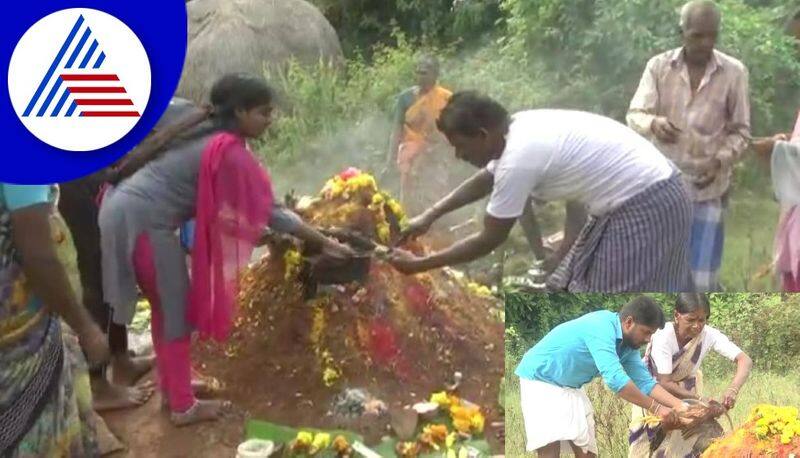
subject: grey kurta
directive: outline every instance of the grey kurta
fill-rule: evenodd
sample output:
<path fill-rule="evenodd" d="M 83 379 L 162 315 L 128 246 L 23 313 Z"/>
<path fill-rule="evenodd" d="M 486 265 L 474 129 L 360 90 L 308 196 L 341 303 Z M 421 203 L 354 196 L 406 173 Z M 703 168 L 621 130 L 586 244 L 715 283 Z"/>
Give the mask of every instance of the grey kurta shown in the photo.
<path fill-rule="evenodd" d="M 189 284 L 189 275 L 185 260 L 185 254 L 176 231 L 180 225 L 194 217 L 198 176 L 203 148 L 212 134 L 209 124 L 201 124 L 196 132 L 207 132 L 171 148 L 157 159 L 149 163 L 115 188 L 108 191 L 102 202 L 99 215 L 101 238 L 104 298 L 114 311 L 113 320 L 124 325 L 132 321 L 138 296 L 137 284 L 133 264 L 133 253 L 139 234 L 147 233 L 153 249 L 157 286 L 163 314 L 166 338 L 171 340 L 187 335 L 191 329 L 185 318 Z M 287 209 L 275 208 L 270 227 L 281 232 L 292 232 L 299 224 L 299 218 Z"/>

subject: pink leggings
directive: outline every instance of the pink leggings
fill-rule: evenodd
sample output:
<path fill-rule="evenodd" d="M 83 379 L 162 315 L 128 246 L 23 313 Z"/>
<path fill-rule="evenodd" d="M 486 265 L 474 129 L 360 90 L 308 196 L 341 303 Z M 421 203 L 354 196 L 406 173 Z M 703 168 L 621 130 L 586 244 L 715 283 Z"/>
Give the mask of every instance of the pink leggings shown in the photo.
<path fill-rule="evenodd" d="M 162 394 L 168 401 L 170 409 L 174 412 L 185 412 L 196 402 L 191 386 L 190 336 L 186 336 L 175 340 L 166 340 L 164 336 L 164 321 L 158 291 L 152 245 L 147 234 L 143 233 L 138 239 L 133 255 L 135 272 L 139 286 L 151 305 L 151 330 L 156 359 L 159 384 Z"/>
<path fill-rule="evenodd" d="M 783 292 L 800 292 L 800 277 L 796 278 L 790 273 L 784 273 L 783 278 Z"/>

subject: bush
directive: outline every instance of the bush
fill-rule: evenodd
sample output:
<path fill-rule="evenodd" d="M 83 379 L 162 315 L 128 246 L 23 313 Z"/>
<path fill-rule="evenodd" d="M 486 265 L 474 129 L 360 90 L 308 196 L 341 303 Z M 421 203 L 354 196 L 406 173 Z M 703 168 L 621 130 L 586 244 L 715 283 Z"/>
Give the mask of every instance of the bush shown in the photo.
<path fill-rule="evenodd" d="M 508 34 L 507 49 L 529 60 L 540 59 L 559 89 L 553 100 L 554 104 L 597 111 L 622 120 L 648 59 L 659 52 L 679 46 L 678 11 L 684 0 L 622 0 L 606 1 L 584 0 L 545 0 L 534 2 L 523 0 L 504 0 L 502 7 L 507 16 Z M 751 96 L 754 132 L 769 133 L 787 130 L 798 105 L 786 102 L 797 99 L 800 69 L 792 39 L 783 34 L 784 8 L 759 8 L 747 5 L 740 0 L 725 0 L 720 2 L 724 14 L 720 49 L 744 61 L 751 73 Z"/>
<path fill-rule="evenodd" d="M 800 333 L 800 296 L 760 293 L 720 293 L 710 295 L 712 315 L 709 323 L 724 333 L 749 355 L 758 369 L 781 373 L 795 371 L 800 361 L 800 342 L 797 338 Z M 509 355 L 521 355 L 554 327 L 562 323 L 599 309 L 617 310 L 636 295 L 581 294 L 577 295 L 561 294 L 531 294 L 512 290 L 505 293 L 507 337 L 506 350 Z M 722 358 L 711 358 L 704 365 L 704 371 L 713 374 L 732 372 L 733 364 Z M 670 294 L 652 294 L 663 307 L 668 321 L 673 319 L 675 296 Z"/>
<path fill-rule="evenodd" d="M 455 42 L 462 46 L 469 46 L 481 41 L 486 34 L 490 34 L 496 22 L 502 19 L 499 6 L 499 0 L 362 0 L 345 2 L 338 0 L 311 0 L 327 17 L 339 34 L 346 54 L 351 55 L 362 53 L 371 54 L 376 43 L 388 44 L 394 41 L 392 37 L 395 27 L 416 40 L 439 44 Z"/>

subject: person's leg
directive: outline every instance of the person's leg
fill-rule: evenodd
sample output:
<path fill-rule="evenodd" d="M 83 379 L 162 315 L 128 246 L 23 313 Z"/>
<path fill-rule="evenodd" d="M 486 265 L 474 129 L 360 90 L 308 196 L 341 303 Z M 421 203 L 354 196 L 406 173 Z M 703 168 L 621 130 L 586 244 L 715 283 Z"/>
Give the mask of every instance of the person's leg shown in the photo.
<path fill-rule="evenodd" d="M 151 330 L 153 335 L 154 344 L 162 391 L 168 401 L 173 423 L 180 426 L 218 418 L 225 404 L 220 401 L 198 401 L 192 392 L 190 346 L 190 335 L 167 341 L 164 330 L 163 312 L 158 291 L 152 245 L 147 234 L 142 234 L 137 241 L 134 257 L 134 265 L 138 283 L 150 303 L 152 312 Z"/>
<path fill-rule="evenodd" d="M 695 202 L 693 220 L 690 243 L 692 276 L 695 289 L 699 292 L 711 292 L 719 289 L 719 271 L 721 264 L 722 251 L 724 240 L 723 215 L 723 207 L 718 200 L 703 202 Z"/>
<path fill-rule="evenodd" d="M 142 292 L 149 302 L 151 311 L 151 333 L 156 359 L 158 384 L 162 395 L 169 403 L 171 382 L 169 378 L 170 373 L 164 348 L 164 335 L 163 315 L 160 305 L 160 300 L 156 283 L 156 275 L 153 258 L 152 247 L 146 234 L 141 234 L 138 239 L 133 255 L 136 279 Z"/>
<path fill-rule="evenodd" d="M 584 452 L 581 448 L 577 446 L 572 442 L 570 442 L 570 445 L 576 458 L 595 458 L 597 455 L 591 452 Z"/>
<path fill-rule="evenodd" d="M 523 230 L 525 236 L 537 260 L 545 260 L 547 255 L 542 239 L 542 234 L 537 219 L 533 210 L 533 201 L 529 198 L 524 208 L 523 213 L 518 219 L 518 221 Z"/>
<path fill-rule="evenodd" d="M 83 304 L 101 329 L 109 334 L 109 345 L 114 359 L 121 354 L 127 356 L 127 330 L 122 327 L 125 340 L 121 341 L 119 336 L 112 337 L 109 331 L 111 316 L 108 305 L 103 302 L 100 251 L 100 235 L 97 223 L 97 209 L 93 200 L 92 183 L 86 180 L 78 180 L 73 182 L 62 184 L 58 206 L 59 211 L 71 233 L 77 254 L 77 261 L 83 295 Z M 147 384 L 131 387 L 112 384 L 108 379 L 107 366 L 104 365 L 89 371 L 93 396 L 93 405 L 98 411 L 141 406 L 152 394 L 152 387 Z"/>
<path fill-rule="evenodd" d="M 560 442 L 555 442 L 536 450 L 536 453 L 539 458 L 559 458 L 560 454 L 561 447 L 560 446 Z"/>

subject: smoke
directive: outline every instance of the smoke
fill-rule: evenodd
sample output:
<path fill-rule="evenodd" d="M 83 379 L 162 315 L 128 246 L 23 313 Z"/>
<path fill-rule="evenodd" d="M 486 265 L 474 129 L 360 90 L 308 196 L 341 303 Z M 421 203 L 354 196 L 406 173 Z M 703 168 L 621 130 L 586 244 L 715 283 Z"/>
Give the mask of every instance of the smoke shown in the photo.
<path fill-rule="evenodd" d="M 385 164 L 392 126 L 388 119 L 381 113 L 368 113 L 356 122 L 346 124 L 332 132 L 323 132 L 305 141 L 297 158 L 288 160 L 280 157 L 280 152 L 272 151 L 268 138 L 262 148 L 262 152 L 266 153 L 266 164 L 271 170 L 276 191 L 281 195 L 293 191 L 300 195 L 308 195 L 316 193 L 328 178 L 348 167 L 358 167 L 378 176 Z M 275 158 L 274 165 L 270 163 L 270 156 Z"/>

